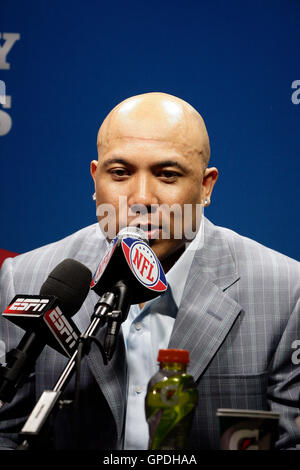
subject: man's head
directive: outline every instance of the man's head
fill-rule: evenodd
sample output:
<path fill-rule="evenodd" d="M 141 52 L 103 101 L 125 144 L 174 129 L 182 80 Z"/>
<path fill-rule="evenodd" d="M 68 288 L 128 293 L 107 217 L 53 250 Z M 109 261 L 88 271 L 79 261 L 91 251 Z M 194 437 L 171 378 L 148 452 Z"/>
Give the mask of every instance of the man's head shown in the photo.
<path fill-rule="evenodd" d="M 203 119 L 197 111 L 186 102 L 174 96 L 163 93 L 147 93 L 129 98 L 117 105 L 108 115 L 100 127 L 97 140 L 98 160 L 91 163 L 91 173 L 95 183 L 96 199 L 97 208 L 105 208 L 104 204 L 111 204 L 115 210 L 116 232 L 126 225 L 138 225 L 146 231 L 151 241 L 151 246 L 161 261 L 165 268 L 169 268 L 182 252 L 186 238 L 186 232 L 196 231 L 200 221 L 196 211 L 207 199 L 209 204 L 210 196 L 218 175 L 217 168 L 207 168 L 210 155 L 209 139 Z M 108 214 L 101 210 L 97 212 L 99 222 L 104 232 L 108 231 Z M 178 222 L 182 228 L 182 236 L 178 237 Z M 191 209 L 185 212 L 185 205 Z M 177 206 L 177 212 L 171 209 Z M 119 208 L 122 200 L 123 209 Z M 127 211 L 124 211 L 124 200 Z"/>

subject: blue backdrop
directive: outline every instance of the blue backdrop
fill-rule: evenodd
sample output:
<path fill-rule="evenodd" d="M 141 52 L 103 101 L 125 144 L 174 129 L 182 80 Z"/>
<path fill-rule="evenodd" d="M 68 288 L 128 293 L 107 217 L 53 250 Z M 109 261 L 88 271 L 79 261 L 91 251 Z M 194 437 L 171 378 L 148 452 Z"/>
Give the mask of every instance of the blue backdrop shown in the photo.
<path fill-rule="evenodd" d="M 0 248 L 18 252 L 24 252 L 63 237 L 95 221 L 95 208 L 92 200 L 93 186 L 89 171 L 90 161 L 96 157 L 96 136 L 99 125 L 113 106 L 129 96 L 150 91 L 161 91 L 176 95 L 190 102 L 204 117 L 210 137 L 212 153 L 211 164 L 218 167 L 220 174 L 207 215 L 216 224 L 231 228 L 293 258 L 300 259 L 299 238 L 300 73 L 299 49 L 300 37 L 300 4 L 298 0 L 205 1 L 173 0 L 79 1 L 1 0 L 0 19 L 0 93 L 1 217 Z M 3 87 L 7 90 L 4 100 Z"/>

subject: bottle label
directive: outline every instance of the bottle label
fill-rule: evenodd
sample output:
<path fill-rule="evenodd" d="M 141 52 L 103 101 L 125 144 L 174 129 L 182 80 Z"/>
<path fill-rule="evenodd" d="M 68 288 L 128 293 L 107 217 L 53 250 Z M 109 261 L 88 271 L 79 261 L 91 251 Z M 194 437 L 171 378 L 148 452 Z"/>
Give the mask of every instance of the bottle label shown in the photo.
<path fill-rule="evenodd" d="M 146 399 L 146 415 L 149 427 L 149 449 L 171 450 L 184 449 L 190 423 L 198 398 L 198 394 L 191 376 L 187 374 L 173 376 L 154 384 L 148 391 Z"/>
<path fill-rule="evenodd" d="M 165 405 L 170 406 L 174 406 L 178 404 L 179 398 L 179 397 L 176 392 L 178 388 L 175 384 L 171 384 L 166 386 L 161 390 L 161 400 Z"/>

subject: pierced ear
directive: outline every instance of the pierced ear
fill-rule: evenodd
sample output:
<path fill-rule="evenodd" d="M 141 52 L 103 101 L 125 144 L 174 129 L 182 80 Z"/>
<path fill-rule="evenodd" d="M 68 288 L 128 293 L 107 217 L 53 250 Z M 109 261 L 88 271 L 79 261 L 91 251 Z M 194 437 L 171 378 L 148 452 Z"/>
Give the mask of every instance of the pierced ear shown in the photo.
<path fill-rule="evenodd" d="M 90 165 L 90 172 L 92 177 L 95 183 L 95 177 L 98 164 L 98 161 L 97 160 L 93 160 Z"/>
<path fill-rule="evenodd" d="M 216 182 L 218 178 L 218 170 L 214 167 L 210 168 L 207 168 L 204 174 L 202 185 L 203 187 L 204 206 L 208 206 L 209 205 L 211 201 L 210 200 L 213 189 Z"/>

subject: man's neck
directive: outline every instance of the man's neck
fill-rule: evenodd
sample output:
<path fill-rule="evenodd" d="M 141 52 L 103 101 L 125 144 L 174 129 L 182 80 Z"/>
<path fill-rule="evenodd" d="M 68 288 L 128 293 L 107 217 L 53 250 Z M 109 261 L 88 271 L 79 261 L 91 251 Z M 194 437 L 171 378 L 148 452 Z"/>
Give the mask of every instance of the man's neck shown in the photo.
<path fill-rule="evenodd" d="M 185 244 L 183 244 L 176 252 L 172 254 L 164 260 L 161 261 L 161 264 L 163 268 L 165 274 L 170 270 L 184 252 L 185 250 Z"/>

